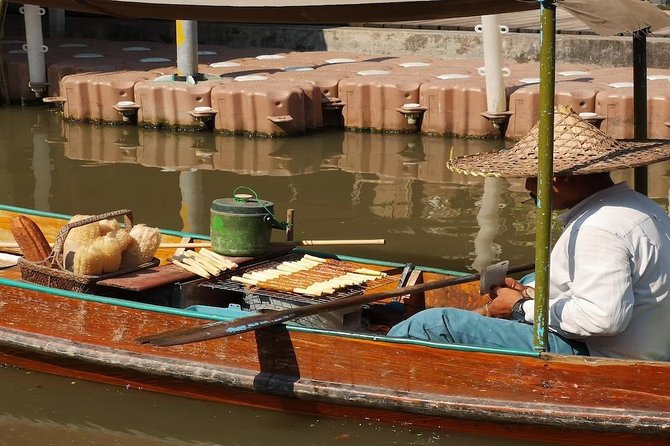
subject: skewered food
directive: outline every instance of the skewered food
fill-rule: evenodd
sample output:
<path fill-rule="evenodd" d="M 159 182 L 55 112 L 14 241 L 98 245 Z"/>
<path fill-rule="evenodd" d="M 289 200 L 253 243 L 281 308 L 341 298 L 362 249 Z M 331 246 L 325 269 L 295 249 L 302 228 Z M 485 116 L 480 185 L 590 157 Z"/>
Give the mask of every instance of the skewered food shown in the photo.
<path fill-rule="evenodd" d="M 237 264 L 218 254 L 204 248 L 199 251 L 187 250 L 181 254 L 173 256 L 171 260 L 175 264 L 204 278 L 209 278 L 213 276 L 217 276 L 226 270 L 237 268 Z"/>
<path fill-rule="evenodd" d="M 245 273 L 241 276 L 233 276 L 230 280 L 272 291 L 297 293 L 316 297 L 334 293 L 338 290 L 355 285 L 362 285 L 370 281 L 387 276 L 382 272 L 364 268 L 358 268 L 345 262 L 331 259 L 324 259 L 306 254 L 300 260 L 291 262 L 284 262 L 272 268 Z"/>

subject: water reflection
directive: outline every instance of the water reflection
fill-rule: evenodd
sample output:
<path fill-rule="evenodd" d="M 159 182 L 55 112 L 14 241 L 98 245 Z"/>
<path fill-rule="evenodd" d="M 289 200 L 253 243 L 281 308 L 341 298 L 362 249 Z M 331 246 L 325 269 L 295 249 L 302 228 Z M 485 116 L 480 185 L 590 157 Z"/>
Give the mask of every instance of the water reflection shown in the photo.
<path fill-rule="evenodd" d="M 133 127 L 94 126 L 62 122 L 57 114 L 36 109 L 4 108 L 0 110 L 0 192 L 4 203 L 63 213 L 99 213 L 122 208 L 133 209 L 137 221 L 163 227 L 207 233 L 209 225 L 209 205 L 214 198 L 229 197 L 237 186 L 247 185 L 274 202 L 278 213 L 288 208 L 296 208 L 296 238 L 386 238 L 386 246 L 337 247 L 339 253 L 462 270 L 478 269 L 491 261 L 507 259 L 514 265 L 531 261 L 534 250 L 535 208 L 523 203 L 527 197 L 522 180 L 485 179 L 454 174 L 444 167 L 449 157 L 498 149 L 501 142 L 423 137 L 416 135 L 378 135 L 336 132 L 279 140 L 241 138 L 210 134 L 161 132 Z M 85 443 L 137 445 L 290 444 L 340 444 L 343 439 L 365 444 L 506 444 L 504 440 L 484 440 L 392 427 L 255 411 L 109 388 L 42 377 L 32 381 L 18 372 L 0 368 L 0 377 L 7 385 L 0 388 L 4 411 L 0 411 L 0 436 L 6 444 L 19 445 Z M 663 205 L 667 203 L 670 161 L 649 167 L 649 194 Z M 613 174 L 618 181 L 632 181 L 631 170 Z"/>
<path fill-rule="evenodd" d="M 231 195 L 236 186 L 247 185 L 274 203 L 280 219 L 285 209 L 296 208 L 296 238 L 386 238 L 385 248 L 352 247 L 348 253 L 399 261 L 410 261 L 464 270 L 478 269 L 496 260 L 529 261 L 533 255 L 535 208 L 523 203 L 527 197 L 522 180 L 485 179 L 456 174 L 445 168 L 449 157 L 499 149 L 510 142 L 426 137 L 414 134 L 374 134 L 350 132 L 319 133 L 297 138 L 268 139 L 223 136 L 219 134 L 159 131 L 131 126 L 101 126 L 64 122 L 56 114 L 41 110 L 4 109 L 6 131 L 0 142 L 3 157 L 0 168 L 11 174 L 2 179 L 8 203 L 67 213 L 100 213 L 115 208 L 132 208 L 142 222 L 194 232 L 208 232 L 211 200 Z M 663 204 L 667 202 L 669 161 L 649 167 L 649 194 Z M 613 174 L 618 181 L 632 181 L 632 170 Z M 21 153 L 26 153 L 30 162 L 27 166 Z"/>

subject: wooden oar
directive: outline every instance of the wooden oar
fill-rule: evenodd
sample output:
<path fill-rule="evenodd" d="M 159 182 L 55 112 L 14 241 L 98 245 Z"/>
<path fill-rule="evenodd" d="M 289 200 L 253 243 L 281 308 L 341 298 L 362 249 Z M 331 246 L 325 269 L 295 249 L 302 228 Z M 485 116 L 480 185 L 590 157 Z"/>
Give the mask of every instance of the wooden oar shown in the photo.
<path fill-rule="evenodd" d="M 271 245 L 280 246 L 318 246 L 341 245 L 356 245 L 385 244 L 385 239 L 350 239 L 348 240 L 307 240 L 285 241 L 271 242 Z M 207 241 L 203 241 L 201 242 L 169 242 L 161 243 L 159 247 L 162 248 L 198 248 L 202 247 L 207 248 L 211 248 L 211 243 Z M 16 242 L 0 242 L 0 249 L 18 249 L 19 247 Z"/>
<path fill-rule="evenodd" d="M 169 331 L 137 338 L 138 342 L 161 346 L 179 345 L 224 337 L 265 328 L 298 318 L 316 314 L 369 303 L 385 298 L 442 288 L 474 281 L 479 279 L 481 274 L 477 273 L 465 276 L 434 281 L 413 286 L 398 288 L 389 291 L 366 294 L 362 293 L 324 303 L 303 306 L 275 312 L 250 316 L 224 322 L 213 322 L 194 327 Z M 535 265 L 531 263 L 511 268 L 507 272 L 511 274 L 531 270 Z"/>

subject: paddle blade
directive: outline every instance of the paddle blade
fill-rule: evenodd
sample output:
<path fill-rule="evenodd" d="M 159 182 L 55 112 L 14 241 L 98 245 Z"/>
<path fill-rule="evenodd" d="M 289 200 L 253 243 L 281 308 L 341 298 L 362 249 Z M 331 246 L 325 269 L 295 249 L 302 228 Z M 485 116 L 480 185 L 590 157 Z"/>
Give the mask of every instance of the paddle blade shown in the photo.
<path fill-rule="evenodd" d="M 149 344 L 163 347 L 168 346 L 187 344 L 230 336 L 256 330 L 261 328 L 280 324 L 295 317 L 291 312 L 276 312 L 276 316 L 272 313 L 266 314 L 254 315 L 224 322 L 215 322 L 179 330 L 176 330 L 137 338 L 137 341 L 142 344 Z"/>

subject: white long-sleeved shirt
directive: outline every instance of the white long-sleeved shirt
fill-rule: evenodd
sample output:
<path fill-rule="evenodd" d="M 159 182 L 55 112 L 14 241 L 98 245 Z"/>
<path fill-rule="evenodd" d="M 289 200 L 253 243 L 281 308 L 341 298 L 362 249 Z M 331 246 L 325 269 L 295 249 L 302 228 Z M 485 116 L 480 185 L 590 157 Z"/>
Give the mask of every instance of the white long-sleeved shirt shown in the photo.
<path fill-rule="evenodd" d="M 643 195 L 631 190 L 624 184 L 617 184 L 590 196 L 559 217 L 566 227 L 551 252 L 549 303 L 549 327 L 563 336 L 585 342 L 591 355 L 598 356 L 655 360 L 670 360 L 670 219 L 658 205 Z M 527 322 L 534 322 L 534 301 L 524 303 Z"/>

